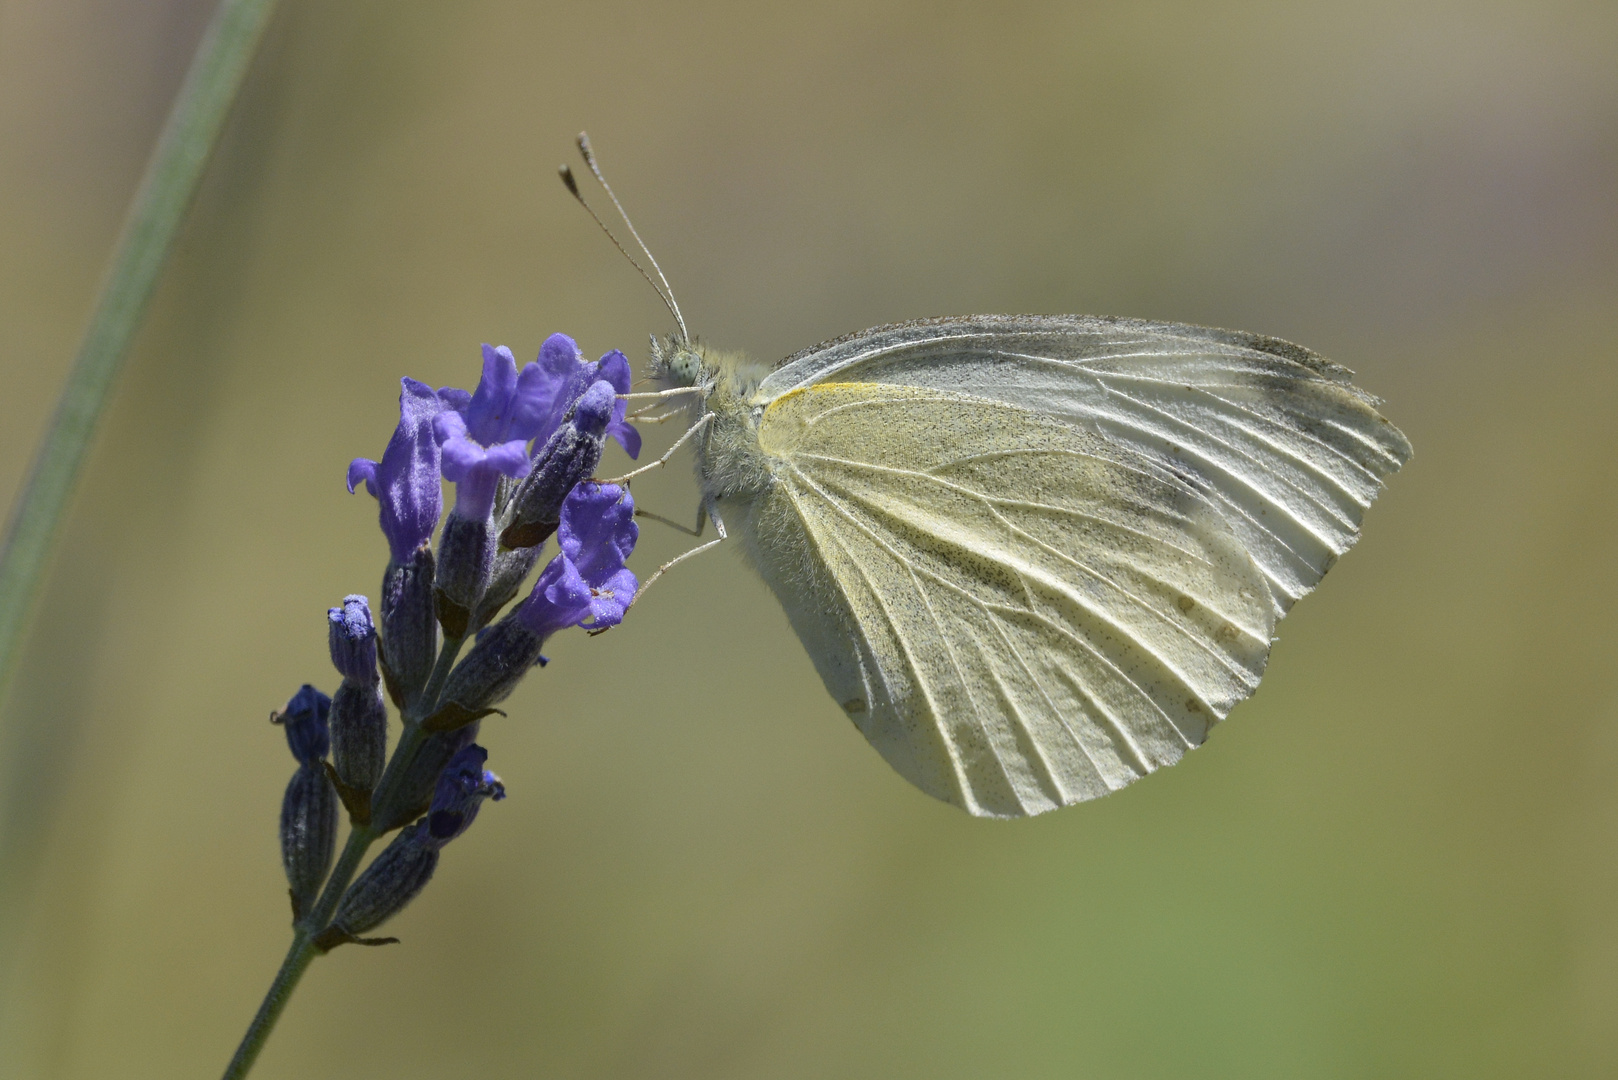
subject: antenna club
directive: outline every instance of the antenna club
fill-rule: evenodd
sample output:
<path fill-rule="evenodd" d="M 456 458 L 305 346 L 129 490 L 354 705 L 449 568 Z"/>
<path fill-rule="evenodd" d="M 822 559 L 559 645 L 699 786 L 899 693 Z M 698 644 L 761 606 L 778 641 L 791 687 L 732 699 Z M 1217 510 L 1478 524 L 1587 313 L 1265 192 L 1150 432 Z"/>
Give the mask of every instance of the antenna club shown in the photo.
<path fill-rule="evenodd" d="M 569 191 L 576 198 L 582 198 L 574 176 L 569 166 L 565 164 L 559 167 L 559 174 L 562 181 Z"/>

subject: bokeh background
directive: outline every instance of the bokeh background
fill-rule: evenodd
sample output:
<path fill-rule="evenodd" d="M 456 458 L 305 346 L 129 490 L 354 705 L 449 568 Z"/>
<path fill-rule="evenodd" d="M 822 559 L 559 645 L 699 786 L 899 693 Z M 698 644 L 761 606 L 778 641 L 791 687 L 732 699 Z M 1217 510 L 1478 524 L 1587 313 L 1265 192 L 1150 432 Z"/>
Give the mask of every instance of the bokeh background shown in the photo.
<path fill-rule="evenodd" d="M 1183 764 L 1099 803 L 1020 823 L 975 821 L 910 789 L 868 748 L 827 697 L 769 593 L 732 555 L 684 566 L 609 636 L 568 635 L 484 734 L 512 794 L 448 851 L 436 882 L 390 929 L 402 946 L 338 950 L 312 968 L 254 1075 L 378 1077 L 1612 1077 L 1618 1068 L 1618 12 L 1608 0 L 1105 2 L 554 3 L 285 0 L 168 272 L 76 499 L 0 729 L 0 1071 L 9 1078 L 204 1077 L 220 1072 L 289 940 L 275 819 L 292 760 L 265 716 L 306 679 L 331 688 L 323 610 L 349 591 L 373 592 L 386 554 L 371 500 L 342 489 L 348 459 L 378 454 L 393 426 L 398 376 L 471 386 L 483 340 L 531 355 L 553 330 L 640 358 L 667 316 L 554 179 L 586 127 L 701 336 L 769 359 L 877 322 L 968 311 L 1098 312 L 1234 326 L 1292 338 L 1354 368 L 1417 450 L 1367 519 L 1364 540 L 1284 622 L 1264 689 Z M 2 0 L 0 21 L 0 496 L 10 502 L 59 389 L 125 206 L 211 5 L 205 0 Z M 682 518 L 695 507 L 688 469 L 637 485 L 640 504 Z M 687 540 L 651 526 L 636 557 L 643 573 Z"/>

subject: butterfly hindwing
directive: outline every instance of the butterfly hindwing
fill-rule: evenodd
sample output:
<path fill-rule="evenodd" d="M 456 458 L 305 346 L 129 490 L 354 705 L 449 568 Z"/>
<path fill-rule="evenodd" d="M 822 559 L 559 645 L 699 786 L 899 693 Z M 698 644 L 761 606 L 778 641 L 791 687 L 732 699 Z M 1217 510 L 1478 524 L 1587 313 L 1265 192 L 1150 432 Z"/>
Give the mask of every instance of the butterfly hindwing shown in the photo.
<path fill-rule="evenodd" d="M 1016 817 L 1103 795 L 1177 759 L 1258 684 L 1277 617 L 1264 576 L 1208 495 L 1132 451 L 1032 410 L 972 395 L 901 385 L 816 384 L 780 396 L 762 413 L 757 436 L 778 481 L 753 501 L 745 526 L 759 563 L 830 689 L 862 732 L 898 771 L 929 793 L 982 815 Z"/>

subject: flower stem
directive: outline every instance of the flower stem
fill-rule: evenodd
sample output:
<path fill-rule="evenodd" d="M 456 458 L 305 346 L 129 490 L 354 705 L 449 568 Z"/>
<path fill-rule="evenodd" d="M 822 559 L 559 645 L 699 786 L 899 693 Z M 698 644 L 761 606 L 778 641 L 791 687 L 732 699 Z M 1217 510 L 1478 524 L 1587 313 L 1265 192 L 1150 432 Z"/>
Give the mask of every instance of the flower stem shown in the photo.
<path fill-rule="evenodd" d="M 0 699 L 4 696 L 42 570 L 106 402 L 139 327 L 188 208 L 274 6 L 274 0 L 221 0 L 196 52 L 126 219 L 94 310 L 49 427 L 39 447 L 23 491 L 13 511 L 0 556 Z"/>

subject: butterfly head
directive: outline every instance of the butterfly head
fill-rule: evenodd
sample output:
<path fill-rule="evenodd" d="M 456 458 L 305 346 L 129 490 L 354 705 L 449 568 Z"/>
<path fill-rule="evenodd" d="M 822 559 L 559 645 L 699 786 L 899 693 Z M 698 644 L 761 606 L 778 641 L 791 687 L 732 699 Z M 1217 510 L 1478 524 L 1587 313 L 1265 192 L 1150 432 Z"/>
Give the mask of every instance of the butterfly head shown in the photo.
<path fill-rule="evenodd" d="M 653 378 L 668 387 L 701 387 L 706 389 L 713 382 L 713 372 L 706 361 L 704 348 L 678 334 L 663 338 L 651 337 L 651 371 Z"/>
<path fill-rule="evenodd" d="M 742 354 L 717 351 L 678 335 L 652 339 L 651 374 L 665 388 L 697 387 L 704 398 L 733 399 L 744 402 L 751 398 L 770 369 Z"/>

